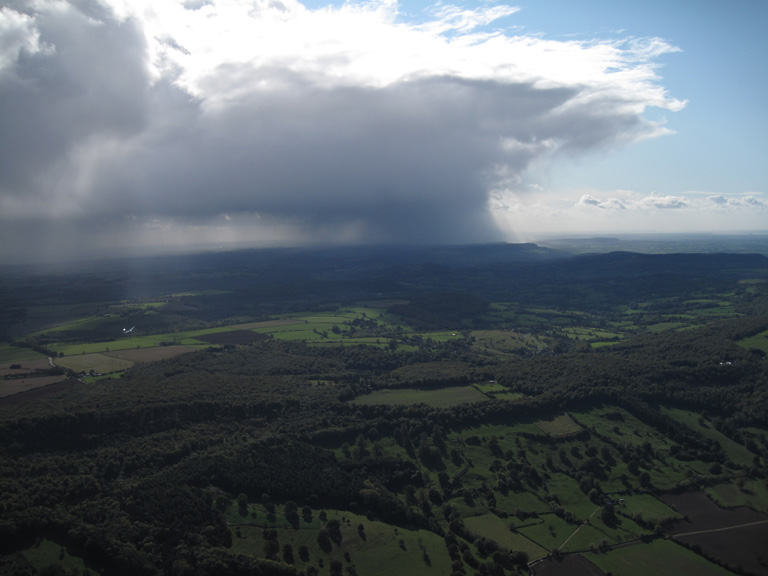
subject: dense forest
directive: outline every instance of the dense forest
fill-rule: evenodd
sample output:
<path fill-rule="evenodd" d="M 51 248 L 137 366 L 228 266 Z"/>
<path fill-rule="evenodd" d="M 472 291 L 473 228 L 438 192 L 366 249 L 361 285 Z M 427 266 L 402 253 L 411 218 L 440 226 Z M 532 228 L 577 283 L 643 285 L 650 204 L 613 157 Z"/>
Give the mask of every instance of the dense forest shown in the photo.
<path fill-rule="evenodd" d="M 618 253 L 576 256 L 531 245 L 483 247 L 302 251 L 253 251 L 144 261 L 137 276 L 118 261 L 40 275 L 13 268 L 2 275 L 4 384 L 33 378 L 25 363 L 40 359 L 36 370 L 63 374 L 56 384 L 0 397 L 0 574 L 497 574 L 529 573 L 567 556 L 588 558 L 602 575 L 629 544 L 660 546 L 675 542 L 681 562 L 704 561 L 712 573 L 768 574 L 768 567 L 748 545 L 729 555 L 674 534 L 683 516 L 663 498 L 680 493 L 705 493 L 725 509 L 745 504 L 756 514 L 768 512 L 768 339 L 768 259 L 760 255 Z M 136 344 L 131 354 L 196 345 L 164 359 L 137 362 L 108 374 L 81 373 L 66 364 L 91 358 L 97 349 L 112 359 L 133 324 L 138 338 L 156 338 L 160 345 Z M 215 344 L 199 334 L 219 329 Z M 403 555 L 397 566 L 382 559 L 397 554 Z"/>

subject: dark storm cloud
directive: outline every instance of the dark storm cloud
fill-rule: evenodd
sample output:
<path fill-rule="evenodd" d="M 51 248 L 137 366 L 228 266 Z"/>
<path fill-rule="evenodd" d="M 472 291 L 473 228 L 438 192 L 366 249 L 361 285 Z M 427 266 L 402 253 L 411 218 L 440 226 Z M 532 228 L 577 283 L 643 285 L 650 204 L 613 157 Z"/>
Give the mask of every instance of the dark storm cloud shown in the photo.
<path fill-rule="evenodd" d="M 386 89 L 347 88 L 315 89 L 304 86 L 301 78 L 284 76 L 279 80 L 286 88 L 277 94 L 251 96 L 218 112 L 203 113 L 194 102 L 167 112 L 178 115 L 163 133 L 137 147 L 135 154 L 124 155 L 101 167 L 97 182 L 109 199 L 98 206 L 99 210 L 197 217 L 223 212 L 262 212 L 283 218 L 297 216 L 312 226 L 334 221 L 355 221 L 364 225 L 372 240 L 426 241 L 487 240 L 496 237 L 485 204 L 494 164 L 524 168 L 533 153 L 530 149 L 503 150 L 498 140 L 511 136 L 526 144 L 541 136 L 542 116 L 568 98 L 570 90 L 535 90 L 530 86 L 510 86 L 445 78 L 416 81 Z M 515 118 L 510 118 L 509 101 L 516 104 Z"/>
<path fill-rule="evenodd" d="M 0 131 L 0 185 L 3 194 L 33 196 L 30 200 L 46 200 L 57 183 L 46 180 L 49 169 L 68 163 L 74 146 L 95 135 L 117 134 L 126 135 L 139 131 L 143 126 L 147 104 L 147 84 L 142 37 L 130 23 L 119 24 L 110 20 L 95 22 L 79 10 L 63 9 L 53 13 L 43 12 L 34 19 L 41 38 L 52 50 L 35 54 L 21 53 L 13 76 L 0 84 L 0 122 L 4 128 Z"/>
<path fill-rule="evenodd" d="M 649 129 L 649 124 L 614 93 L 577 103 L 585 87 L 538 83 L 535 79 L 479 78 L 453 73 L 420 74 L 394 82 L 329 82 L 322 72 L 351 58 L 343 53 L 302 68 L 280 58 L 219 62 L 189 81 L 184 70 L 195 54 L 185 41 L 144 28 L 136 17 L 117 18 L 101 3 L 42 3 L 33 6 L 20 2 L 13 11 L 16 39 L 4 53 L 13 56 L 0 75 L 0 203 L 4 244 L 13 241 L 39 251 L 86 251 L 97 242 L 137 244 L 137 235 L 168 241 L 158 230 L 180 232 L 185 226 L 204 227 L 215 219 L 218 233 L 244 214 L 254 229 L 287 223 L 303 242 L 317 234 L 332 242 L 335 229 L 350 231 L 345 239 L 360 241 L 440 242 L 486 241 L 499 238 L 488 207 L 488 192 L 501 182 L 513 182 L 532 160 L 554 149 L 591 149 Z M 196 11 L 213 10 L 212 3 L 185 4 Z M 148 57 L 159 49 L 154 64 Z M 17 38 L 26 33 L 27 45 Z"/>

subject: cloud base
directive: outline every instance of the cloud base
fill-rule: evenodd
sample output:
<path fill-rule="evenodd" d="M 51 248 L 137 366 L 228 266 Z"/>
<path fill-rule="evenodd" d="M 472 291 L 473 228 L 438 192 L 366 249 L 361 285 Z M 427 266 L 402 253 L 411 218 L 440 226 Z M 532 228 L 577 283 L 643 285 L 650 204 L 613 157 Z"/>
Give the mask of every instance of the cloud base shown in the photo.
<path fill-rule="evenodd" d="M 226 0 L 196 3 L 161 0 L 150 2 L 103 0 L 85 3 L 56 0 L 18 1 L 0 9 L 0 113 L 5 129 L 0 134 L 0 216 L 4 254 L 0 257 L 77 257 L 100 246 L 109 251 L 158 243 L 249 241 L 265 243 L 348 242 L 460 243 L 508 239 L 513 232 L 499 198 L 518 193 L 531 163 L 579 155 L 669 133 L 665 126 L 643 116 L 648 107 L 677 111 L 686 104 L 669 96 L 656 76 L 656 58 L 677 49 L 658 39 L 615 41 L 555 41 L 516 33 L 501 24 L 518 16 L 514 7 L 484 5 L 471 11 L 445 6 L 417 23 L 403 23 L 396 2 L 371 2 L 310 10 L 297 2 Z M 582 198 L 584 206 L 608 208 L 599 202 Z"/>

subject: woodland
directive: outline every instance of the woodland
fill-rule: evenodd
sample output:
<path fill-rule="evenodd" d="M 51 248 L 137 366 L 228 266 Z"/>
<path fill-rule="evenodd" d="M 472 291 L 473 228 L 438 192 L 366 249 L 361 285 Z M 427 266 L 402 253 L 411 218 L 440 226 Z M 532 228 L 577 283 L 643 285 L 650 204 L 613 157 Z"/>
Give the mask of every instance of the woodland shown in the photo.
<path fill-rule="evenodd" d="M 15 267 L 0 270 L 0 574 L 250 575 L 525 574 L 768 574 L 763 548 L 768 529 L 768 260 L 760 253 L 577 254 L 530 244 L 479 246 L 256 250 L 82 263 L 43 270 Z"/>

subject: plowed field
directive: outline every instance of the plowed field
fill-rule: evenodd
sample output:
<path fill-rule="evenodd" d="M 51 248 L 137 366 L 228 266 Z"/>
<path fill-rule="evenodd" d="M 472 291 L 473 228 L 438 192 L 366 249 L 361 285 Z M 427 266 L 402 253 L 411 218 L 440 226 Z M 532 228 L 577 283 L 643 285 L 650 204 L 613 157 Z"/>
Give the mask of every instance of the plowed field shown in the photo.
<path fill-rule="evenodd" d="M 716 558 L 732 567 L 740 566 L 749 573 L 768 576 L 768 556 L 765 552 L 765 545 L 768 540 L 768 517 L 751 509 L 743 507 L 728 509 L 719 507 L 701 492 L 664 496 L 662 500 L 674 507 L 681 513 L 688 516 L 688 520 L 680 520 L 667 532 L 683 543 L 698 545 L 706 556 Z"/>

